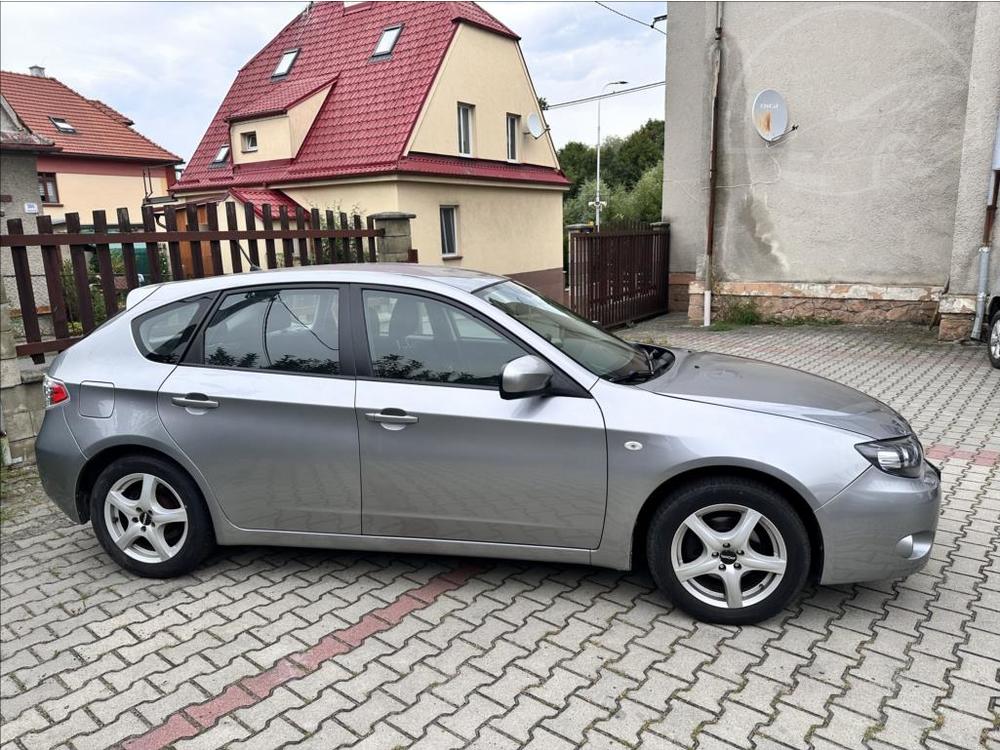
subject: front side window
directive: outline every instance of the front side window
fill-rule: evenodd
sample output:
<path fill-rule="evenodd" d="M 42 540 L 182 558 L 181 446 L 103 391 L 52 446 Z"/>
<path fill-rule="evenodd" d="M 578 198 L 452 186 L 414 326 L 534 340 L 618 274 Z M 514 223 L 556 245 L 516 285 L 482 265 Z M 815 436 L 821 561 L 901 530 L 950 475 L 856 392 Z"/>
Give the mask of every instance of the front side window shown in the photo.
<path fill-rule="evenodd" d="M 272 74 L 272 78 L 284 77 L 289 73 L 299 53 L 299 49 L 294 49 L 285 52 L 279 60 Z"/>
<path fill-rule="evenodd" d="M 510 161 L 518 161 L 518 146 L 520 138 L 520 116 L 509 113 L 506 118 L 507 142 L 507 159 Z"/>
<path fill-rule="evenodd" d="M 51 204 L 55 204 L 59 203 L 59 199 L 55 173 L 38 173 L 39 195 L 42 203 Z"/>
<path fill-rule="evenodd" d="M 460 155 L 472 156 L 472 136 L 473 106 L 466 104 L 458 104 L 458 150 Z"/>
<path fill-rule="evenodd" d="M 614 381 L 625 381 L 634 377 L 650 375 L 650 365 L 644 353 L 627 343 L 584 320 L 565 308 L 514 282 L 506 281 L 478 291 L 475 295 L 505 312 L 562 351 L 568 356 L 597 376 Z"/>
<path fill-rule="evenodd" d="M 256 152 L 258 147 L 257 139 L 257 135 L 255 131 L 241 132 L 242 152 Z"/>
<path fill-rule="evenodd" d="M 433 383 L 498 387 L 503 367 L 510 361 L 526 354 L 525 350 L 473 316 L 456 307 L 430 298 L 400 293 L 366 290 L 364 294 L 365 321 L 374 376 L 383 379 Z"/>
<path fill-rule="evenodd" d="M 442 256 L 454 256 L 458 255 L 457 237 L 457 207 L 453 206 L 441 206 L 440 211 L 441 241 L 441 252 Z"/>
<path fill-rule="evenodd" d="M 170 304 L 138 318 L 134 324 L 134 331 L 137 345 L 145 357 L 153 361 L 169 364 L 177 364 L 212 300 L 211 295 Z"/>
<path fill-rule="evenodd" d="M 340 371 L 339 334 L 339 292 L 335 289 L 307 289 L 293 288 L 243 291 L 227 295 L 205 329 L 203 363 L 210 366 L 268 370 L 304 374 L 337 375 Z"/>

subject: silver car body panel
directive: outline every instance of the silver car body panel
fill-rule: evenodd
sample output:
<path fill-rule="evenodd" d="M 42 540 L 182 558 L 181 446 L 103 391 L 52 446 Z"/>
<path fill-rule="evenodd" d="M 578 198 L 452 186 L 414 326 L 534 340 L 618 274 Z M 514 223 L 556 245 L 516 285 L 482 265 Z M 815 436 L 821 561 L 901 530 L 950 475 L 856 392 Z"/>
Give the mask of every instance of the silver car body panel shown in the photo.
<path fill-rule="evenodd" d="M 729 466 L 760 472 L 791 487 L 811 509 L 823 536 L 824 583 L 905 574 L 923 562 L 898 553 L 901 536 L 933 532 L 941 487 L 929 465 L 920 479 L 905 479 L 876 471 L 853 447 L 868 436 L 880 437 L 906 423 L 885 406 L 854 391 L 802 373 L 740 359 L 675 351 L 677 370 L 640 387 L 603 381 L 526 327 L 470 292 L 503 279 L 458 269 L 382 264 L 281 269 L 165 284 L 130 293 L 128 309 L 54 360 L 49 374 L 66 382 L 71 400 L 48 411 L 36 448 L 45 490 L 73 521 L 81 521 L 75 490 L 86 461 L 106 450 L 139 446 L 166 454 L 190 473 L 206 498 L 219 543 L 287 545 L 487 556 L 593 564 L 623 569 L 631 566 L 634 525 L 646 501 L 664 484 L 693 471 Z M 395 286 L 450 297 L 501 326 L 586 391 L 593 398 L 548 397 L 503 401 L 496 390 L 406 384 L 360 379 L 241 372 L 152 362 L 140 354 L 130 331 L 130 320 L 161 305 L 205 293 L 256 285 L 319 283 Z M 175 395 L 195 392 L 223 396 L 245 406 L 232 429 L 206 429 L 224 410 L 195 415 L 169 401 Z M 366 421 L 367 411 L 389 407 L 411 410 L 422 420 L 399 431 Z M 113 384 L 113 403 L 104 389 L 82 400 L 79 385 L 88 380 Z M 438 503 L 437 510 L 417 509 L 403 494 L 413 487 L 417 498 Z M 315 415 L 290 404 L 305 387 Z M 275 508 L 274 498 L 296 497 L 295 508 Z M 697 375 L 702 369 L 715 371 L 700 383 Z M 320 426 L 328 418 L 336 424 L 331 431 Z M 244 509 L 238 497 L 252 498 Z"/>

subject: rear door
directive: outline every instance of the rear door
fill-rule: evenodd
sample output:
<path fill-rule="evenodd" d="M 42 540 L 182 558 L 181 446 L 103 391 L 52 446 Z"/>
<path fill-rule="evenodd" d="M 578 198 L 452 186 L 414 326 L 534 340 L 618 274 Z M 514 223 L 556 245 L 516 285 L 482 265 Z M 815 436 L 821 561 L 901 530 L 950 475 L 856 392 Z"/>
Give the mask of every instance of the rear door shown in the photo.
<path fill-rule="evenodd" d="M 354 413 L 355 383 L 351 362 L 341 358 L 341 338 L 346 335 L 349 312 L 345 292 L 338 286 L 253 287 L 223 294 L 182 362 L 163 383 L 158 398 L 158 412 L 168 432 L 204 475 L 230 521 L 241 528 L 268 530 L 359 533 L 361 504 L 357 425 Z"/>

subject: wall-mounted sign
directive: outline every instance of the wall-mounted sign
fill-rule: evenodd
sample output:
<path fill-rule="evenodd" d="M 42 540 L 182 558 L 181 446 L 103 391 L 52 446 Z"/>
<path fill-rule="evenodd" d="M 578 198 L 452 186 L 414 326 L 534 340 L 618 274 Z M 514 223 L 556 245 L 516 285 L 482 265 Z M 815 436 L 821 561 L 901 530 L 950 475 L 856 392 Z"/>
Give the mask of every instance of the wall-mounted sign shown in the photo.
<path fill-rule="evenodd" d="M 772 142 L 784 135 L 788 128 L 788 110 L 786 102 L 780 93 L 772 89 L 765 89 L 758 94 L 753 102 L 752 113 L 752 121 L 757 132 L 765 141 Z"/>
<path fill-rule="evenodd" d="M 24 212 L 27 214 L 38 214 L 39 211 L 38 204 L 33 202 L 24 202 Z"/>

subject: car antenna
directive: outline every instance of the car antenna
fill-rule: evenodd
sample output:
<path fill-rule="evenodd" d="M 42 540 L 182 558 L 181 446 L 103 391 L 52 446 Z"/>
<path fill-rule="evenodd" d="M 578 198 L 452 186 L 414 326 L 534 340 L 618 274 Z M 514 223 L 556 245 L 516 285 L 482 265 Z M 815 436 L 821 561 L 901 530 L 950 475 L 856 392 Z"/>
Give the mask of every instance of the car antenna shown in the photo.
<path fill-rule="evenodd" d="M 237 241 L 236 243 L 242 255 L 248 264 L 250 272 L 261 271 L 261 267 L 253 262 L 246 251 L 243 247 L 242 244 Z"/>

